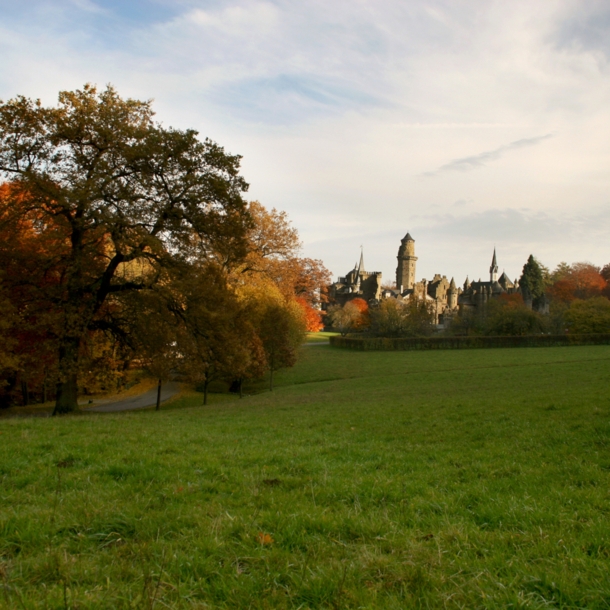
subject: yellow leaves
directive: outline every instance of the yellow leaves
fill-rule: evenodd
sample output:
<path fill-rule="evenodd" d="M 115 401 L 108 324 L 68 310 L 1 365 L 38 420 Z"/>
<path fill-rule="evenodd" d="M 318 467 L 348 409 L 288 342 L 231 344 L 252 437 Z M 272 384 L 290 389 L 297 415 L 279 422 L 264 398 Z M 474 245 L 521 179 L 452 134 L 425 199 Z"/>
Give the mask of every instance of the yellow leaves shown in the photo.
<path fill-rule="evenodd" d="M 243 274 L 237 278 L 234 284 L 237 296 L 241 300 L 248 303 L 267 304 L 275 304 L 280 305 L 284 303 L 285 299 L 278 287 L 271 279 L 261 274 Z"/>

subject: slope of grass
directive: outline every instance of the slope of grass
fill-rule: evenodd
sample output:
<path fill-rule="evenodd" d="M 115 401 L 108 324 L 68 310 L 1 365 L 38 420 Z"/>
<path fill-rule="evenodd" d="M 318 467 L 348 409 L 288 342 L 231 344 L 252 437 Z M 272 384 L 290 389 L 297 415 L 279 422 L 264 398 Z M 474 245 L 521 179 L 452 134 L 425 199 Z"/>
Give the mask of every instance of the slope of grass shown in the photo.
<path fill-rule="evenodd" d="M 300 365 L 279 375 L 276 391 L 199 407 L 200 395 L 187 396 L 169 411 L 73 416 L 54 420 L 2 420 L 0 429 L 0 605 L 9 608 L 440 608 L 610 608 L 610 348 L 604 346 L 543 349 L 365 353 L 316 346 L 304 348 Z"/>
<path fill-rule="evenodd" d="M 320 331 L 318 332 L 308 332 L 306 338 L 306 342 L 309 343 L 324 342 L 324 343 L 328 342 L 331 336 L 336 336 L 340 333 L 324 331 Z"/>

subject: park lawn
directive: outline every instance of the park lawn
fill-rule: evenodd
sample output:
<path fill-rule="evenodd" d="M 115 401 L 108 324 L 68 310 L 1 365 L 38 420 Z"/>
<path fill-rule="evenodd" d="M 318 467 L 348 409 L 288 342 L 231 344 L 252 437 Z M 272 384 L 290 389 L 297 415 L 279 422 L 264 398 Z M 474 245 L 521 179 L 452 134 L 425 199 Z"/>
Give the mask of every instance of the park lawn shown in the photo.
<path fill-rule="evenodd" d="M 0 420 L 0 607 L 15 608 L 602 608 L 610 607 L 610 354 L 609 346 L 419 352 L 354 352 L 309 345 L 297 366 L 277 376 L 277 390 L 200 406 L 201 395 L 187 395 L 165 410 L 46 419 Z"/>
<path fill-rule="evenodd" d="M 328 342 L 331 336 L 336 336 L 340 333 L 323 331 L 318 332 L 308 332 L 305 340 L 307 343 L 324 342 Z"/>

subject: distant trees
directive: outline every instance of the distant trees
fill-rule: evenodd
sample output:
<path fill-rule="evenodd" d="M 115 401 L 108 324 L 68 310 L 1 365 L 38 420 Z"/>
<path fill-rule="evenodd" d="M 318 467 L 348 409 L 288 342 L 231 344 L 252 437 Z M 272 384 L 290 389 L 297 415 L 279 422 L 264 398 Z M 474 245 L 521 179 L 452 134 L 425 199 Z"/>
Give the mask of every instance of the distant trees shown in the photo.
<path fill-rule="evenodd" d="M 296 297 L 296 301 L 302 309 L 305 319 L 305 323 L 307 332 L 318 332 L 324 328 L 324 324 L 322 320 L 322 312 L 321 310 L 310 305 L 304 297 Z"/>
<path fill-rule="evenodd" d="M 482 324 L 482 334 L 488 335 L 507 336 L 539 334 L 546 331 L 546 322 L 544 316 L 538 312 L 526 306 L 520 293 L 512 295 L 502 295 L 498 298 L 491 300 L 488 304 Z"/>
<path fill-rule="evenodd" d="M 568 265 L 561 262 L 551 276 L 551 282 L 547 289 L 547 292 L 551 299 L 567 304 L 571 303 L 574 299 L 587 299 L 602 295 L 607 287 L 607 281 L 602 274 L 599 268 L 589 263 L 583 262 Z"/>
<path fill-rule="evenodd" d="M 396 299 L 386 299 L 370 312 L 371 320 L 371 333 L 376 336 L 387 337 L 404 337 L 429 336 L 434 330 L 434 315 L 430 304 L 423 300 L 412 298 L 405 301 L 400 301 Z"/>
<path fill-rule="evenodd" d="M 605 280 L 606 284 L 602 291 L 602 295 L 609 299 L 610 299 L 610 263 L 608 263 L 600 270 L 600 274 L 604 280 Z"/>
<path fill-rule="evenodd" d="M 524 267 L 520 283 L 521 293 L 506 294 L 490 300 L 480 311 L 474 312 L 463 311 L 453 319 L 448 332 L 458 335 L 523 335 L 545 333 L 561 334 L 567 332 L 576 334 L 610 332 L 607 322 L 607 312 L 610 305 L 610 300 L 605 296 L 608 292 L 608 282 L 604 275 L 610 276 L 610 264 L 601 269 L 589 263 L 581 262 L 570 265 L 562 261 L 551 273 L 531 255 Z M 544 303 L 544 311 L 539 307 Z M 529 302 L 534 308 L 528 307 Z"/>
<path fill-rule="evenodd" d="M 550 314 L 548 320 L 549 331 L 554 333 L 577 332 L 575 329 L 582 329 L 578 332 L 603 332 L 599 331 L 585 330 L 596 327 L 601 329 L 604 325 L 599 323 L 583 324 L 583 316 L 590 315 L 595 317 L 596 305 L 581 306 L 580 301 L 595 301 L 597 297 L 610 297 L 610 292 L 607 279 L 604 275 L 605 271 L 588 262 L 580 262 L 570 265 L 562 261 L 550 275 L 546 290 L 546 294 L 550 302 Z M 578 318 L 578 324 L 573 324 Z M 576 314 L 572 307 L 576 308 Z"/>
<path fill-rule="evenodd" d="M 332 328 L 344 336 L 353 331 L 359 326 L 362 316 L 361 308 L 354 301 L 356 300 L 350 300 L 342 306 L 338 304 L 333 305 L 328 309 L 327 316 L 327 320 L 331 328 Z"/>
<path fill-rule="evenodd" d="M 606 297 L 598 296 L 585 300 L 577 299 L 572 302 L 569 308 L 564 315 L 565 324 L 568 332 L 574 334 L 597 333 L 610 333 L 610 302 Z"/>
<path fill-rule="evenodd" d="M 490 336 L 507 336 L 539 334 L 547 331 L 548 322 L 545 316 L 529 307 L 527 307 L 521 294 L 515 293 L 513 294 L 504 294 L 487 302 L 481 311 L 465 311 L 454 317 L 447 331 L 450 335 L 461 336 L 485 335 Z"/>

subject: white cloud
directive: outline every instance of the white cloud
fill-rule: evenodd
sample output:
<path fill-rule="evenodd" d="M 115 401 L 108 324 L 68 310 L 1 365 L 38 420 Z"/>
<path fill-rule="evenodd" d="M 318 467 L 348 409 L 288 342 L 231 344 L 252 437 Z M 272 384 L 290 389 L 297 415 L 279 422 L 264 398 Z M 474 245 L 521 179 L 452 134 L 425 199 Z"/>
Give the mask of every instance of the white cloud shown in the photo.
<path fill-rule="evenodd" d="M 336 274 L 347 271 L 363 242 L 368 266 L 392 276 L 399 239 L 412 229 L 419 251 L 421 273 L 474 274 L 479 264 L 484 272 L 494 243 L 512 278 L 530 249 L 551 266 L 562 259 L 606 262 L 608 219 L 602 212 L 610 202 L 610 74 L 608 69 L 610 17 L 606 1 L 583 3 L 578 1 L 481 3 L 477 0 L 337 0 L 330 2 L 319 0 L 141 0 L 128 3 L 111 0 L 33 0 L 27 5 L 8 4 L 0 34 L 3 69 L 0 79 L 0 98 L 22 93 L 52 104 L 59 89 L 72 89 L 86 82 L 114 83 L 123 95 L 155 100 L 159 120 L 180 127 L 195 127 L 243 157 L 244 174 L 251 184 L 251 195 L 267 205 L 287 210 L 301 232 L 308 256 L 322 257 Z M 421 180 L 421 174 L 434 174 L 434 180 Z"/>
<path fill-rule="evenodd" d="M 434 176 L 440 173 L 450 171 L 467 171 L 484 167 L 487 162 L 498 160 L 508 152 L 535 145 L 552 137 L 552 134 L 545 135 L 531 138 L 523 138 L 502 146 L 490 151 L 486 151 L 478 154 L 453 160 L 443 165 L 436 170 L 423 173 L 422 176 Z"/>

